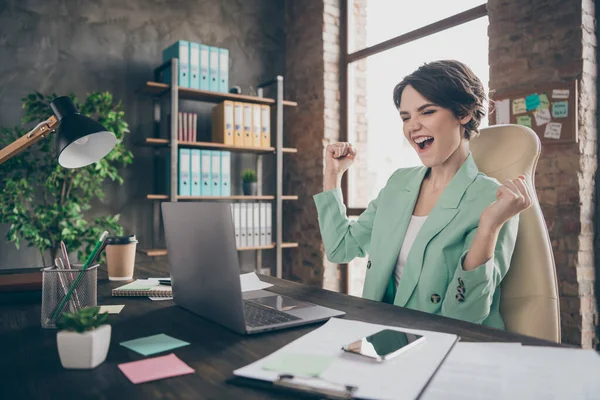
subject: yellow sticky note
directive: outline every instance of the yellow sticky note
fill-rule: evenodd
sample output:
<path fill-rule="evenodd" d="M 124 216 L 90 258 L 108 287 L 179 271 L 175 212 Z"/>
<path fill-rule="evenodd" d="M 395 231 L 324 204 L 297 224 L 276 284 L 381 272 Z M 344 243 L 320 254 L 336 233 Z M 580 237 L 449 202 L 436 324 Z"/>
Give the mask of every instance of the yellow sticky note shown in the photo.
<path fill-rule="evenodd" d="M 528 115 L 524 115 L 522 116 L 518 116 L 517 119 L 517 124 L 525 126 L 531 128 L 531 117 Z"/>
<path fill-rule="evenodd" d="M 527 110 L 526 105 L 525 98 L 521 98 L 517 99 L 512 100 L 512 107 L 513 115 L 521 114 L 526 112 Z"/>

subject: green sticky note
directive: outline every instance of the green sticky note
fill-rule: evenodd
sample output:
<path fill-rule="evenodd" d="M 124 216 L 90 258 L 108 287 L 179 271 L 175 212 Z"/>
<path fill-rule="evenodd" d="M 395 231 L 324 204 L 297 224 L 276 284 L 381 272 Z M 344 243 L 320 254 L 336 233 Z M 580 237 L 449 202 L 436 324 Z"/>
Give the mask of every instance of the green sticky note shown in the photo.
<path fill-rule="evenodd" d="M 318 377 L 323 373 L 335 358 L 329 356 L 302 354 L 283 354 L 278 357 L 272 359 L 268 361 L 263 365 L 263 369 L 275 371 L 281 374 L 291 374 L 295 376 L 301 376 Z"/>
<path fill-rule="evenodd" d="M 561 102 L 557 102 L 553 104 L 552 109 L 552 117 L 555 118 L 564 118 L 568 116 L 568 103 L 567 101 L 563 101 Z"/>
<path fill-rule="evenodd" d="M 522 116 L 518 116 L 517 119 L 517 124 L 525 126 L 531 128 L 531 117 L 528 115 L 524 115 Z"/>
<path fill-rule="evenodd" d="M 120 345 L 145 356 L 162 352 L 189 345 L 190 343 L 174 338 L 165 334 L 159 334 L 155 335 L 128 341 L 120 343 Z"/>
<path fill-rule="evenodd" d="M 548 97 L 546 93 L 541 93 L 543 94 L 539 94 L 539 99 L 540 103 L 539 105 L 539 109 L 546 109 L 550 107 L 550 103 Z"/>

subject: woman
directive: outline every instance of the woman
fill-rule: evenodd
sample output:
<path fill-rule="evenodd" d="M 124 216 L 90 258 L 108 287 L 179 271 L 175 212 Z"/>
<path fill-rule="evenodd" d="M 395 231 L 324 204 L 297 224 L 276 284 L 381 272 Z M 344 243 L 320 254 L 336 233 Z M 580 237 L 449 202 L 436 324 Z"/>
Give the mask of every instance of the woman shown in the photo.
<path fill-rule="evenodd" d="M 348 143 L 338 143 L 327 146 L 324 191 L 314 196 L 327 257 L 331 262 L 346 263 L 357 257 L 369 255 L 363 297 L 497 328 L 504 329 L 504 323 L 499 312 L 500 284 L 510 265 L 518 228 L 518 214 L 531 205 L 531 198 L 522 176 L 500 183 L 479 172 L 469 149 L 469 140 L 477 134 L 481 119 L 485 114 L 485 91 L 480 81 L 467 66 L 459 62 L 446 60 L 426 64 L 400 82 L 394 89 L 393 100 L 403 122 L 404 135 L 418 154 L 424 166 L 400 169 L 393 173 L 385 186 L 355 222 L 347 218 L 340 188 L 341 177 L 353 162 L 358 152 Z"/>

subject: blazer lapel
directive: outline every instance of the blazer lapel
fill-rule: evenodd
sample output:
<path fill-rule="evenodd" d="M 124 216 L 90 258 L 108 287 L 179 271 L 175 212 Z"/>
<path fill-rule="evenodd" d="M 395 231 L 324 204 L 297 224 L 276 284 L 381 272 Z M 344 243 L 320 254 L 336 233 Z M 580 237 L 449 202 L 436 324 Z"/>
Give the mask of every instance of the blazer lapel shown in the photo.
<path fill-rule="evenodd" d="M 420 230 L 410 250 L 400 283 L 397 289 L 394 304 L 400 306 L 405 306 L 412 294 L 420 278 L 423 266 L 424 253 L 427 246 L 432 239 L 451 222 L 458 212 L 458 208 L 461 200 L 467 188 L 474 180 L 479 172 L 470 153 L 461 167 L 445 189 Z M 411 215 L 414 208 L 414 204 L 410 209 Z M 407 226 L 403 232 L 406 233 Z"/>
<path fill-rule="evenodd" d="M 396 263 L 419 192 L 422 181 L 427 171 L 427 167 L 423 167 L 408 181 L 398 181 L 393 183 L 391 201 L 386 204 L 385 212 L 387 223 L 381 227 L 383 240 L 379 243 L 371 245 L 372 259 L 377 257 L 377 273 L 365 282 L 363 297 L 379 301 L 383 298 Z"/>

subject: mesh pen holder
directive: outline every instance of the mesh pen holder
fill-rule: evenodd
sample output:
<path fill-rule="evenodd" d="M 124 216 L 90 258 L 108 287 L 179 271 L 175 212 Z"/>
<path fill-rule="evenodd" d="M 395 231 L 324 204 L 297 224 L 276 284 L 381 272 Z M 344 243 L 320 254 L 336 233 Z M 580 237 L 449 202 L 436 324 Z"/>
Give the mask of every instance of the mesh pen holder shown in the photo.
<path fill-rule="evenodd" d="M 65 302 L 55 319 L 51 319 L 53 315 L 82 270 L 83 264 L 72 264 L 72 269 L 59 269 L 52 267 L 43 269 L 41 322 L 42 328 L 46 328 L 51 329 L 56 328 L 56 323 L 61 319 L 64 312 L 73 313 L 83 308 L 97 306 L 97 272 L 99 264 L 94 265 L 85 270 L 77 286 L 73 291 L 68 301 Z"/>

